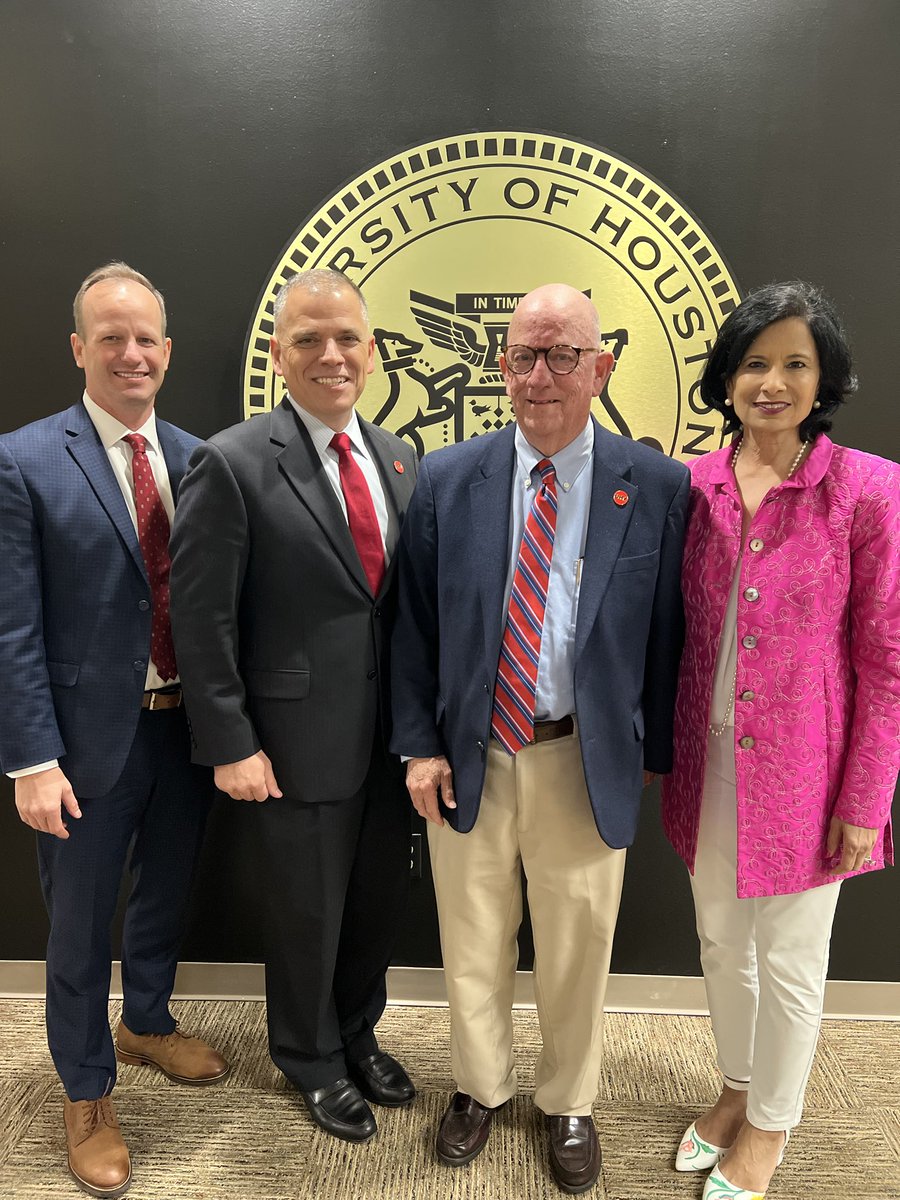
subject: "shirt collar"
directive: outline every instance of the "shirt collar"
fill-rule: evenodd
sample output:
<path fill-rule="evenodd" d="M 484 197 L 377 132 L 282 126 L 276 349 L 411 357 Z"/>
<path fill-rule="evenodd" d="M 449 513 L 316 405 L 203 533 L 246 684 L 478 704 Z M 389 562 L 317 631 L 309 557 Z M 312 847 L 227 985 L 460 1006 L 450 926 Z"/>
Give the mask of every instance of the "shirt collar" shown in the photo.
<path fill-rule="evenodd" d="M 824 434 L 818 434 L 806 458 L 798 470 L 779 486 L 788 488 L 814 487 L 823 479 L 830 465 L 834 449 L 834 443 Z M 711 484 L 734 488 L 735 483 L 732 463 L 735 441 L 716 453 L 716 460 L 710 465 L 709 479 Z"/>
<path fill-rule="evenodd" d="M 581 433 L 571 442 L 550 457 L 556 473 L 558 487 L 565 491 L 569 491 L 591 459 L 594 443 L 593 421 L 589 419 Z M 518 476 L 523 479 L 526 487 L 530 486 L 532 473 L 537 465 L 545 456 L 528 442 L 518 426 L 515 435 L 515 444 Z"/>
<path fill-rule="evenodd" d="M 288 394 L 288 400 L 307 430 L 317 451 L 321 455 L 328 447 L 335 434 L 334 430 L 300 405 Z M 355 409 L 353 409 L 347 425 L 342 432 L 346 433 L 350 439 L 354 451 L 369 456 L 363 439 L 360 423 Z"/>
<path fill-rule="evenodd" d="M 136 430 L 132 430 L 92 400 L 85 390 L 83 397 L 83 402 L 86 410 L 105 449 L 108 450 L 132 432 L 141 434 L 148 446 L 160 454 L 160 448 L 155 413 L 153 409 L 144 425 Z"/>

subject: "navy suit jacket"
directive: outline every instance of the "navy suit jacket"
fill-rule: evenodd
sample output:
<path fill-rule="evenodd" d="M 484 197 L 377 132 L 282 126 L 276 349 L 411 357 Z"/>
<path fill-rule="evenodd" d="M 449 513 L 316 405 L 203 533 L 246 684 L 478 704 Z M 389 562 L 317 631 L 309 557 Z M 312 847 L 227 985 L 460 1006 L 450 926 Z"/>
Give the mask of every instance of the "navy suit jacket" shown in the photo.
<path fill-rule="evenodd" d="M 136 731 L 147 670 L 151 628 L 151 593 L 137 534 L 106 452 L 82 402 L 0 438 L 0 673 L 5 691 L 0 729 L 0 770 L 8 772 L 58 758 L 77 796 L 94 797 L 110 792 L 120 776 Z M 197 439 L 157 418 L 157 425 L 174 497 Z"/>
<path fill-rule="evenodd" d="M 632 843 L 637 825 L 643 768 L 662 773 L 671 770 L 674 697 L 683 636 L 680 572 L 689 476 L 684 466 L 630 439 L 608 433 L 595 420 L 592 495 L 575 633 L 575 701 L 585 775 L 597 827 L 606 844 L 617 849 Z M 447 755 L 453 770 L 457 808 L 442 813 L 459 832 L 469 832 L 477 818 L 484 778 L 494 687 L 505 620 L 504 598 L 509 559 L 510 509 L 515 454 L 513 427 L 426 455 L 402 533 L 398 558 L 399 608 L 393 643 L 393 751 L 411 756 Z M 624 506 L 612 500 L 617 491 L 628 495 Z"/>

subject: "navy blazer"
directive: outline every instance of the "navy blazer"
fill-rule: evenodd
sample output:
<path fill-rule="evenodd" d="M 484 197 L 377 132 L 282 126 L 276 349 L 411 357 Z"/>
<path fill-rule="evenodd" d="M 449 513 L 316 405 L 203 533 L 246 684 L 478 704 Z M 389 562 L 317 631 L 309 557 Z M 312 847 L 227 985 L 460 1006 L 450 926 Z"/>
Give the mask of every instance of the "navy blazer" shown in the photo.
<path fill-rule="evenodd" d="M 597 827 L 606 844 L 617 849 L 632 843 L 636 829 L 644 768 L 661 773 L 671 770 L 674 697 L 683 636 L 680 571 L 689 482 L 687 468 L 654 450 L 605 430 L 595 420 L 592 493 L 575 635 L 575 701 L 585 775 Z M 467 833 L 475 824 L 483 786 L 494 689 L 505 618 L 504 599 L 509 560 L 510 508 L 515 455 L 513 426 L 430 454 L 421 463 L 417 485 L 402 532 L 398 558 L 399 608 L 393 643 L 393 751 L 410 756 L 447 755 L 453 770 L 457 810 L 441 810 L 454 828 Z M 620 490 L 628 496 L 623 506 L 612 499 Z"/>
<path fill-rule="evenodd" d="M 8 772 L 57 758 L 78 796 L 103 796 L 117 783 L 134 737 L 146 678 L 151 632 L 151 592 L 136 531 L 106 451 L 82 402 L 0 438 L 0 561 L 4 578 L 0 594 L 0 669 L 5 699 L 0 731 L 0 770 Z M 174 497 L 197 438 L 157 418 L 157 427 Z"/>

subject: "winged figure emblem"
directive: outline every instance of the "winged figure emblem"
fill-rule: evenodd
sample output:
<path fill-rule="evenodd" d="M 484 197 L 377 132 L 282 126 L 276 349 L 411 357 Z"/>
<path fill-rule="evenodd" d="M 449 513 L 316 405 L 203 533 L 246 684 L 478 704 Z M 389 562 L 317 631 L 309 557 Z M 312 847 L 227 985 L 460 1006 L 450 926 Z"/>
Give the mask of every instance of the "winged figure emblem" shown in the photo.
<path fill-rule="evenodd" d="M 478 339 L 485 333 L 479 322 L 466 319 L 460 319 L 453 304 L 423 293 L 410 291 L 410 310 L 419 327 L 428 339 L 438 348 L 450 351 L 460 359 L 483 370 L 490 366 L 488 359 L 493 356 L 491 345 Z"/>

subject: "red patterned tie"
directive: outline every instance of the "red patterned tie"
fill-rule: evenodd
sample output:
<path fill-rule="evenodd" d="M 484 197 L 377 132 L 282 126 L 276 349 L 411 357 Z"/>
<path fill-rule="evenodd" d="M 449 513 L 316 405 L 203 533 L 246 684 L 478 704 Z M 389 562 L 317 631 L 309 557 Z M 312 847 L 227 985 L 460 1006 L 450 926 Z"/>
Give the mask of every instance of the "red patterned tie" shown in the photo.
<path fill-rule="evenodd" d="M 169 614 L 169 583 L 170 561 L 168 546 L 170 526 L 146 452 L 146 440 L 142 435 L 131 433 L 123 438 L 133 448 L 132 469 L 139 541 L 151 587 L 152 613 L 150 657 L 163 680 L 175 679 L 177 671 Z"/>
<path fill-rule="evenodd" d="M 495 689 L 491 731 L 509 755 L 513 755 L 533 740 L 536 687 L 540 654 L 541 636 L 547 597 L 557 515 L 556 475 L 552 462 L 544 457 L 537 465 L 542 479 L 526 521 L 514 575 Z"/>
<path fill-rule="evenodd" d="M 372 497 L 364 475 L 353 455 L 349 436 L 345 432 L 334 435 L 329 445 L 338 453 L 340 482 L 346 504 L 349 528 L 372 593 L 377 596 L 385 571 L 384 547 Z"/>

